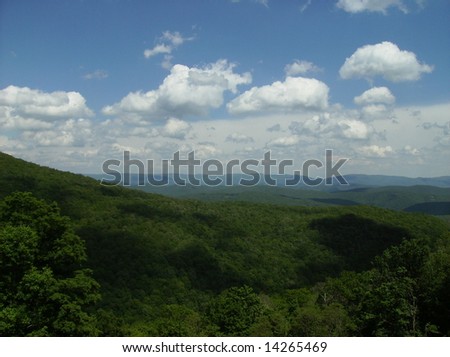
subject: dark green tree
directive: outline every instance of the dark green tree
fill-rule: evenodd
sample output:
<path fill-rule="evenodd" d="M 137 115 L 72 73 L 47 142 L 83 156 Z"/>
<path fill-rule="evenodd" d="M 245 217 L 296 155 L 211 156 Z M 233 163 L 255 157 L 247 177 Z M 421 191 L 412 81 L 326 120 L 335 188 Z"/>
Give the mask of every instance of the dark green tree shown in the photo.
<path fill-rule="evenodd" d="M 91 270 L 82 268 L 86 257 L 84 243 L 74 232 L 69 219 L 61 215 L 56 204 L 48 204 L 29 193 L 14 193 L 3 200 L 0 205 L 0 336 L 89 336 L 99 333 L 95 326 L 95 320 L 86 309 L 100 299 L 98 283 L 93 279 Z"/>

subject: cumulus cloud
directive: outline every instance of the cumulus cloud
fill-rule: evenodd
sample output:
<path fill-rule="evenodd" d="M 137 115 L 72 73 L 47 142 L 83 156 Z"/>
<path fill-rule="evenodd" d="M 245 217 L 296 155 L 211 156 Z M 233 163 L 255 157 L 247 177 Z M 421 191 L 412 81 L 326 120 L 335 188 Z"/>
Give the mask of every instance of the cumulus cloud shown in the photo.
<path fill-rule="evenodd" d="M 169 118 L 166 123 L 162 130 L 162 134 L 167 137 L 175 138 L 180 139 L 184 139 L 191 129 L 191 125 L 188 123 L 182 120 L 175 118 Z"/>
<path fill-rule="evenodd" d="M 382 104 L 371 104 L 364 106 L 361 110 L 361 117 L 367 120 L 384 119 L 391 118 L 392 120 L 392 115 L 391 111 L 386 105 Z"/>
<path fill-rule="evenodd" d="M 67 92 L 59 91 L 49 93 L 24 87 L 17 87 L 12 85 L 0 90 L 0 125 L 3 129 L 10 130 L 48 130 L 54 127 L 55 123 L 72 118 L 89 117 L 94 113 L 87 107 L 85 99 L 77 92 Z"/>
<path fill-rule="evenodd" d="M 347 115 L 342 115 L 338 113 L 321 113 L 320 115 L 316 115 L 302 122 L 294 121 L 288 126 L 292 134 L 301 135 L 313 136 L 317 138 L 331 138 L 359 140 L 363 140 L 368 139 L 373 132 L 373 129 L 363 122 L 357 119 L 347 118 Z"/>
<path fill-rule="evenodd" d="M 338 121 L 338 125 L 342 132 L 342 134 L 345 138 L 354 139 L 366 139 L 369 137 L 370 131 L 367 125 L 359 120 L 349 119 L 346 119 Z"/>
<path fill-rule="evenodd" d="M 394 152 L 393 148 L 390 146 L 384 146 L 384 147 L 376 145 L 371 145 L 369 146 L 364 146 L 360 148 L 359 149 L 359 153 L 360 152 L 364 155 L 370 157 L 385 157 Z"/>
<path fill-rule="evenodd" d="M 395 7 L 402 11 L 402 12 L 407 13 L 408 11 L 407 7 L 404 5 L 402 0 L 339 0 L 336 4 L 338 8 L 350 13 L 371 12 L 380 12 L 386 14 L 389 7 Z"/>
<path fill-rule="evenodd" d="M 14 114 L 14 109 L 10 107 L 0 107 L 0 126 L 5 130 L 15 130 L 13 129 L 22 130 L 33 130 L 48 129 L 52 127 L 53 123 L 48 121 L 33 119 L 35 118 L 25 118 L 18 115 Z"/>
<path fill-rule="evenodd" d="M 244 134 L 240 134 L 235 132 L 227 136 L 226 141 L 232 142 L 235 143 L 247 143 L 254 142 L 254 139 L 251 137 Z"/>
<path fill-rule="evenodd" d="M 305 134 L 314 136 L 319 137 L 330 132 L 335 128 L 335 124 L 330 119 L 330 115 L 327 113 L 320 115 L 316 115 L 302 122 L 294 121 L 289 125 L 289 129 L 292 133 L 300 135 L 305 135 Z"/>
<path fill-rule="evenodd" d="M 290 135 L 292 136 L 288 136 L 276 138 L 268 142 L 266 146 L 269 147 L 286 147 L 295 145 L 299 143 L 300 139 L 299 137 L 295 135 Z"/>
<path fill-rule="evenodd" d="M 322 110 L 328 107 L 328 94 L 329 90 L 328 86 L 324 83 L 315 79 L 299 77 L 287 77 L 284 82 L 277 81 L 271 84 L 260 87 L 254 87 L 240 95 L 227 104 L 227 108 L 231 114 L 247 114 L 259 112 L 288 111 L 301 110 Z"/>
<path fill-rule="evenodd" d="M 159 39 L 160 43 L 156 44 L 153 48 L 144 50 L 144 57 L 149 58 L 161 54 L 171 55 L 172 51 L 174 50 L 185 42 L 188 41 L 193 40 L 193 37 L 183 37 L 179 32 L 175 32 L 165 31 Z M 167 58 L 165 62 L 167 65 Z"/>
<path fill-rule="evenodd" d="M 29 131 L 24 131 L 22 136 L 26 140 L 33 146 L 44 147 L 50 146 L 55 147 L 67 147 L 72 146 L 81 147 L 85 145 L 88 140 L 92 137 L 92 124 L 90 120 L 81 118 L 79 119 L 70 119 L 64 122 L 59 123 L 53 128 L 49 130 Z"/>
<path fill-rule="evenodd" d="M 209 159 L 216 157 L 220 154 L 221 154 L 221 150 L 216 147 L 213 143 L 207 142 L 201 142 L 203 143 L 199 143 L 191 145 L 187 145 L 187 147 L 180 151 L 189 152 L 194 150 L 195 152 L 195 156 L 200 159 L 202 160 Z"/>
<path fill-rule="evenodd" d="M 355 97 L 354 100 L 355 104 L 360 105 L 366 105 L 378 103 L 383 104 L 387 104 L 389 105 L 395 103 L 395 97 L 387 87 L 374 87 L 364 92 L 359 96 Z"/>
<path fill-rule="evenodd" d="M 56 119 L 61 119 L 75 117 L 91 116 L 93 113 L 86 105 L 86 101 L 80 93 L 76 92 L 67 92 L 59 91 L 48 93 L 38 90 L 31 89 L 27 87 L 18 87 L 11 85 L 0 91 L 0 107 L 6 108 L 11 115 L 18 115 L 24 118 L 38 119 L 48 121 L 52 121 Z"/>
<path fill-rule="evenodd" d="M 173 66 L 170 73 L 164 80 L 158 89 L 145 92 L 131 92 L 118 103 L 103 108 L 102 112 L 107 115 L 119 115 L 124 116 L 135 115 L 146 120 L 159 119 L 169 116 L 180 117 L 187 115 L 206 115 L 209 109 L 220 107 L 223 103 L 224 92 L 229 91 L 233 93 L 237 93 L 237 86 L 251 83 L 251 77 L 249 73 L 240 74 L 234 73 L 234 65 L 229 63 L 225 60 L 221 60 L 202 68 L 190 67 L 179 64 Z"/>
<path fill-rule="evenodd" d="M 286 65 L 284 70 L 287 76 L 293 76 L 305 74 L 309 72 L 316 72 L 320 71 L 320 68 L 315 65 L 311 62 L 307 61 L 296 60 L 292 63 Z"/>
<path fill-rule="evenodd" d="M 345 79 L 356 78 L 360 78 L 371 79 L 376 76 L 380 76 L 387 80 L 394 82 L 409 81 L 414 81 L 419 79 L 423 73 L 432 73 L 433 67 L 419 62 L 413 52 L 402 50 L 396 45 L 390 42 L 385 41 L 374 45 L 366 45 L 357 49 L 345 62 L 339 71 L 341 78 Z"/>

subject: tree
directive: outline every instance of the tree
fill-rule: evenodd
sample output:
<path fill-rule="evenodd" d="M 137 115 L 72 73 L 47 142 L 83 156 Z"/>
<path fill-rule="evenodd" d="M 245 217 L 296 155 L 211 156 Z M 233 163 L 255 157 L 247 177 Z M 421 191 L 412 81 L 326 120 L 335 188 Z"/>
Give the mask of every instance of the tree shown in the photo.
<path fill-rule="evenodd" d="M 84 243 L 74 232 L 69 219 L 61 215 L 56 204 L 48 204 L 29 193 L 14 193 L 4 199 L 0 206 L 0 336 L 85 336 L 96 335 L 95 320 L 85 309 L 100 299 L 98 283 L 92 278 L 92 272 L 88 269 L 83 269 L 83 264 L 86 259 Z"/>
<path fill-rule="evenodd" d="M 258 318 L 262 316 L 263 310 L 263 305 L 258 296 L 254 293 L 253 289 L 247 286 L 241 287 L 233 287 L 222 292 L 213 303 L 209 312 L 209 316 L 212 322 L 218 326 L 220 333 L 226 336 L 247 336 L 252 325 L 257 322 Z"/>
<path fill-rule="evenodd" d="M 375 261 L 375 268 L 372 281 L 372 289 L 366 293 L 363 308 L 366 312 L 364 318 L 366 326 L 363 334 L 381 336 L 415 336 L 423 334 L 423 329 L 419 320 L 421 304 L 420 298 L 421 292 L 420 279 L 423 272 L 424 264 L 429 254 L 429 249 L 423 240 L 419 239 L 405 240 L 397 246 L 393 246 L 388 249 L 379 257 Z"/>

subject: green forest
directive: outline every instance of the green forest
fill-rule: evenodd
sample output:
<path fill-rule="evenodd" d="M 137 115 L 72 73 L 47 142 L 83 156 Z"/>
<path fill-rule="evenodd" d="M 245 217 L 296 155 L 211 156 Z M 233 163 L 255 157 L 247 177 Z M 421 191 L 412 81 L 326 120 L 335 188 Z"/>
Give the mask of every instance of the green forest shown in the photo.
<path fill-rule="evenodd" d="M 39 166 L 0 153 L 0 336 L 448 336 L 450 332 L 450 231 L 447 221 L 425 214 L 405 212 L 361 205 L 308 207 L 244 202 L 217 202 L 175 198 L 114 186 L 102 185 L 94 179 Z"/>

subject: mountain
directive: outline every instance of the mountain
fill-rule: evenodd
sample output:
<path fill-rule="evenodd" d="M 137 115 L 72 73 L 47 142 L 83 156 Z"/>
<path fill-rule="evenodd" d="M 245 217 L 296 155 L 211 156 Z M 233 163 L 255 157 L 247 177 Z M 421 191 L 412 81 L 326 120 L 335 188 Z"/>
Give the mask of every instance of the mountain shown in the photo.
<path fill-rule="evenodd" d="M 187 181 L 185 186 L 176 185 L 171 177 L 166 177 L 167 185 L 157 186 L 149 184 L 144 175 L 136 175 L 130 174 L 128 187 L 137 188 L 147 192 L 155 193 L 177 198 L 188 198 L 209 201 L 240 201 L 305 206 L 329 206 L 369 205 L 397 210 L 426 213 L 441 216 L 450 216 L 450 176 L 431 178 L 411 178 L 399 176 L 371 175 L 347 175 L 343 177 L 349 185 L 341 185 L 335 178 L 332 185 L 307 186 L 302 178 L 297 186 L 281 186 L 279 182 L 284 182 L 290 177 L 285 175 L 274 176 L 277 185 L 268 185 L 263 180 L 259 184 L 251 186 L 238 185 L 241 179 L 249 179 L 244 175 L 237 174 L 226 177 L 220 177 L 223 183 L 217 186 L 210 186 L 205 184 L 201 177 L 195 177 L 200 180 L 200 185 L 189 184 L 189 177 L 181 175 L 182 180 Z M 224 183 L 227 178 L 232 184 L 228 186 Z M 96 175 L 95 179 L 102 179 L 102 175 Z"/>
<path fill-rule="evenodd" d="M 423 177 L 414 178 L 399 176 L 377 175 L 350 174 L 344 176 L 350 186 L 350 189 L 355 188 L 355 186 L 368 187 L 397 186 L 416 186 L 420 185 L 450 188 L 450 176 L 446 176 L 429 178 L 421 178 Z"/>
<path fill-rule="evenodd" d="M 301 176 L 297 178 L 298 183 L 288 188 L 297 188 L 328 191 L 344 190 L 350 190 L 360 188 L 375 187 L 398 186 L 430 186 L 446 188 L 450 188 L 450 176 L 446 176 L 426 178 L 419 177 L 413 178 L 400 176 L 378 175 L 351 174 L 332 179 L 332 184 L 326 185 L 324 181 L 320 185 L 312 186 L 306 184 L 309 179 Z M 239 186 L 240 180 L 250 180 L 252 176 L 241 174 L 226 175 L 213 176 L 221 179 L 221 184 L 213 187 L 225 187 L 225 182 L 229 182 L 228 187 Z M 265 186 L 274 187 L 266 183 L 275 180 L 275 187 L 286 187 L 285 182 L 293 179 L 290 175 L 275 175 L 266 178 L 261 175 L 259 182 L 256 186 Z M 147 181 L 147 175 L 130 174 L 122 176 L 122 180 L 127 179 L 130 186 L 150 186 Z M 166 185 L 160 187 L 173 186 L 175 185 L 172 175 L 162 176 L 155 175 L 155 180 L 160 181 L 167 181 Z M 104 179 L 108 182 L 113 181 L 114 177 L 112 176 L 100 174 L 93 174 L 87 176 L 100 180 Z M 198 175 L 193 177 L 200 181 L 200 187 L 209 187 L 205 183 L 205 176 Z M 180 178 L 186 182 L 189 187 L 189 176 L 180 174 Z M 339 183 L 345 180 L 349 185 L 343 185 Z"/>
<path fill-rule="evenodd" d="M 264 186 L 245 187 L 239 186 L 224 187 L 186 186 L 186 187 L 172 185 L 162 187 L 146 186 L 142 187 L 134 186 L 139 189 L 172 197 L 188 199 L 197 199 L 207 201 L 242 201 L 260 203 L 267 203 L 296 206 L 339 206 L 368 205 L 391 209 L 425 213 L 442 216 L 450 215 L 450 188 L 430 186 L 397 186 L 375 187 L 360 187 L 352 189 L 330 191 L 294 188 L 288 188 Z"/>
<path fill-rule="evenodd" d="M 108 185 L 102 185 L 94 179 L 36 165 L 0 153 L 0 218 L 4 209 L 4 198 L 13 192 L 26 191 L 48 202 L 56 201 L 63 214 L 70 218 L 75 232 L 86 245 L 88 258 L 86 265 L 100 285 L 102 298 L 92 311 L 100 336 L 370 336 L 448 335 L 449 328 L 447 299 L 450 279 L 450 233 L 447 223 L 430 216 L 366 206 L 331 206 L 319 200 L 329 199 L 326 192 L 319 196 L 312 190 L 308 201 L 321 207 L 294 206 L 244 202 L 209 202 L 190 199 L 181 199 Z M 8 301 L 0 289 L 0 318 L 4 317 L 1 307 Z M 350 199 L 344 196 L 337 196 L 341 205 Z M 0 222 L 0 240 L 7 236 L 1 235 L 5 224 Z"/>

